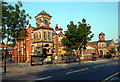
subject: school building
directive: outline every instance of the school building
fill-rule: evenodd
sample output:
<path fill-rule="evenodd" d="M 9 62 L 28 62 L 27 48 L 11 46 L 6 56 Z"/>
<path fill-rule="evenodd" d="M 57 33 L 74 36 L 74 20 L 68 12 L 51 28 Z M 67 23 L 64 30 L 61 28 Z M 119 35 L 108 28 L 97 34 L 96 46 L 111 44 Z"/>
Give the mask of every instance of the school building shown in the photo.
<path fill-rule="evenodd" d="M 43 11 L 39 13 L 39 14 L 35 16 L 36 22 L 36 27 L 31 26 L 31 23 L 27 29 L 28 35 L 29 36 L 25 38 L 24 41 L 18 41 L 16 46 L 10 50 L 8 51 L 8 55 L 11 56 L 12 60 L 14 60 L 14 62 L 26 62 L 31 60 L 31 55 L 39 55 L 54 54 L 52 55 L 57 56 L 61 55 L 62 50 L 66 47 L 64 45 L 63 47 L 61 41 L 64 36 L 63 30 L 60 26 L 59 28 L 57 23 L 55 27 L 55 31 L 54 29 L 50 27 L 51 22 L 50 21 L 52 17 L 52 16 L 47 13 L 43 10 Z M 117 49 L 115 46 L 115 43 L 113 39 L 111 40 L 105 40 L 105 34 L 101 32 L 99 35 L 99 40 L 97 41 L 87 43 L 87 45 L 86 49 L 82 49 L 82 50 L 80 53 L 77 49 L 76 51 L 74 50 L 73 49 L 72 54 L 76 54 L 80 55 L 81 59 L 83 59 L 87 57 L 91 57 L 92 55 L 92 53 L 96 53 L 97 56 L 102 56 L 109 52 L 110 48 L 113 47 L 116 49 L 116 53 L 118 56 Z"/>

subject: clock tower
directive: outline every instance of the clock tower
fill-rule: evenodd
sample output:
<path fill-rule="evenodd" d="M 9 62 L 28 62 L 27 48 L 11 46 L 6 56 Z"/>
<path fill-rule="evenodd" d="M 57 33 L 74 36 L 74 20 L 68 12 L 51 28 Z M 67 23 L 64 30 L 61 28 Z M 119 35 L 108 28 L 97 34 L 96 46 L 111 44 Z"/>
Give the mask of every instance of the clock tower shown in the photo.
<path fill-rule="evenodd" d="M 106 54 L 107 50 L 107 45 L 105 39 L 105 35 L 102 31 L 99 35 L 98 48 L 99 55 L 103 56 L 102 57 Z"/>
<path fill-rule="evenodd" d="M 41 13 L 40 13 L 35 17 L 36 21 L 36 27 L 43 27 L 41 26 L 46 27 L 50 28 L 50 23 L 51 25 L 50 21 L 52 17 L 53 16 L 51 16 L 43 10 Z"/>
<path fill-rule="evenodd" d="M 51 16 L 43 10 L 43 11 L 38 14 L 35 16 L 36 22 L 36 26 L 33 30 L 34 38 L 33 44 L 34 48 L 34 55 L 45 55 L 46 58 L 47 56 L 48 55 L 52 54 L 53 45 L 53 41 L 52 36 L 53 38 L 54 29 L 50 27 L 50 23 L 51 25 L 50 21 L 52 17 L 53 16 Z"/>
<path fill-rule="evenodd" d="M 104 39 L 105 41 L 105 35 L 102 31 L 99 35 L 99 40 L 103 41 Z"/>

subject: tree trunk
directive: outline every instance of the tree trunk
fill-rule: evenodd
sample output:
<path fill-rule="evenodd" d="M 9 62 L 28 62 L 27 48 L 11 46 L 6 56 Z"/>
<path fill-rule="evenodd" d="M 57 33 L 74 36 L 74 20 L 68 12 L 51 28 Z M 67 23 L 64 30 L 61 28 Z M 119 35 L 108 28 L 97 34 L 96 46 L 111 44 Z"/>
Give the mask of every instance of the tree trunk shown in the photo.
<path fill-rule="evenodd" d="M 7 49 L 8 45 L 7 47 L 8 43 L 7 41 L 6 48 L 4 56 L 4 73 L 6 73 L 6 61 Z"/>
<path fill-rule="evenodd" d="M 6 60 L 5 54 L 6 54 L 4 50 L 4 44 L 3 44 L 2 45 L 2 49 L 3 48 L 2 52 L 2 56 L 4 63 L 4 73 L 6 73 L 6 61 L 5 58 Z M 3 43 L 3 40 L 2 38 L 2 44 Z"/>
<path fill-rule="evenodd" d="M 6 60 L 7 48 L 4 55 L 4 73 L 6 73 Z"/>
<path fill-rule="evenodd" d="M 4 61 L 4 73 L 6 73 L 6 53 L 5 53 L 6 51 L 4 50 L 4 45 L 2 45 L 3 46 L 3 50 L 2 51 L 3 51 L 3 61 Z M 2 40 L 3 41 L 3 40 Z M 3 43 L 3 42 L 2 43 Z"/>
<path fill-rule="evenodd" d="M 80 61 L 81 53 L 81 49 L 80 52 L 79 59 L 79 63 L 80 65 Z"/>
<path fill-rule="evenodd" d="M 21 62 L 21 59 L 20 54 L 21 56 L 20 51 L 20 46 L 21 42 L 19 40 L 19 62 Z"/>

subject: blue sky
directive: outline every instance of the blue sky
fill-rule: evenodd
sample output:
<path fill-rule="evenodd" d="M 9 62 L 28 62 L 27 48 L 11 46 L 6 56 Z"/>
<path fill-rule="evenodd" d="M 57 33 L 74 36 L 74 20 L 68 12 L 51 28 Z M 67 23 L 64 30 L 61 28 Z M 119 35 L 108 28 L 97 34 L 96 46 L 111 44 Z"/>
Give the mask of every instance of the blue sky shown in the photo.
<path fill-rule="evenodd" d="M 23 7 L 26 11 L 32 18 L 30 21 L 30 24 L 34 27 L 36 27 L 36 21 L 34 17 L 38 14 L 43 10 L 52 16 L 51 21 L 51 27 L 55 28 L 56 24 L 58 24 L 58 26 L 63 28 L 64 32 L 67 28 L 67 24 L 69 24 L 71 20 L 72 21 L 76 24 L 79 22 L 81 22 L 83 18 L 85 18 L 87 23 L 91 26 L 91 30 L 94 35 L 93 39 L 90 41 L 96 41 L 98 40 L 98 36 L 100 32 L 104 32 L 106 40 L 114 39 L 114 42 L 118 37 L 118 2 L 23 2 Z"/>

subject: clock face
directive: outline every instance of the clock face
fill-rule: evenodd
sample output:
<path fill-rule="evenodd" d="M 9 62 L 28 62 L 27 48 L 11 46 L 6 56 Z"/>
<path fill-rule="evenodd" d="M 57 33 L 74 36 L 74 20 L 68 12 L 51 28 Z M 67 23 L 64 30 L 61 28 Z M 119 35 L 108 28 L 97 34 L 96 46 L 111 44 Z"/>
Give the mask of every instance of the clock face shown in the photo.
<path fill-rule="evenodd" d="M 100 35 L 100 39 L 102 39 L 102 35 Z"/>

